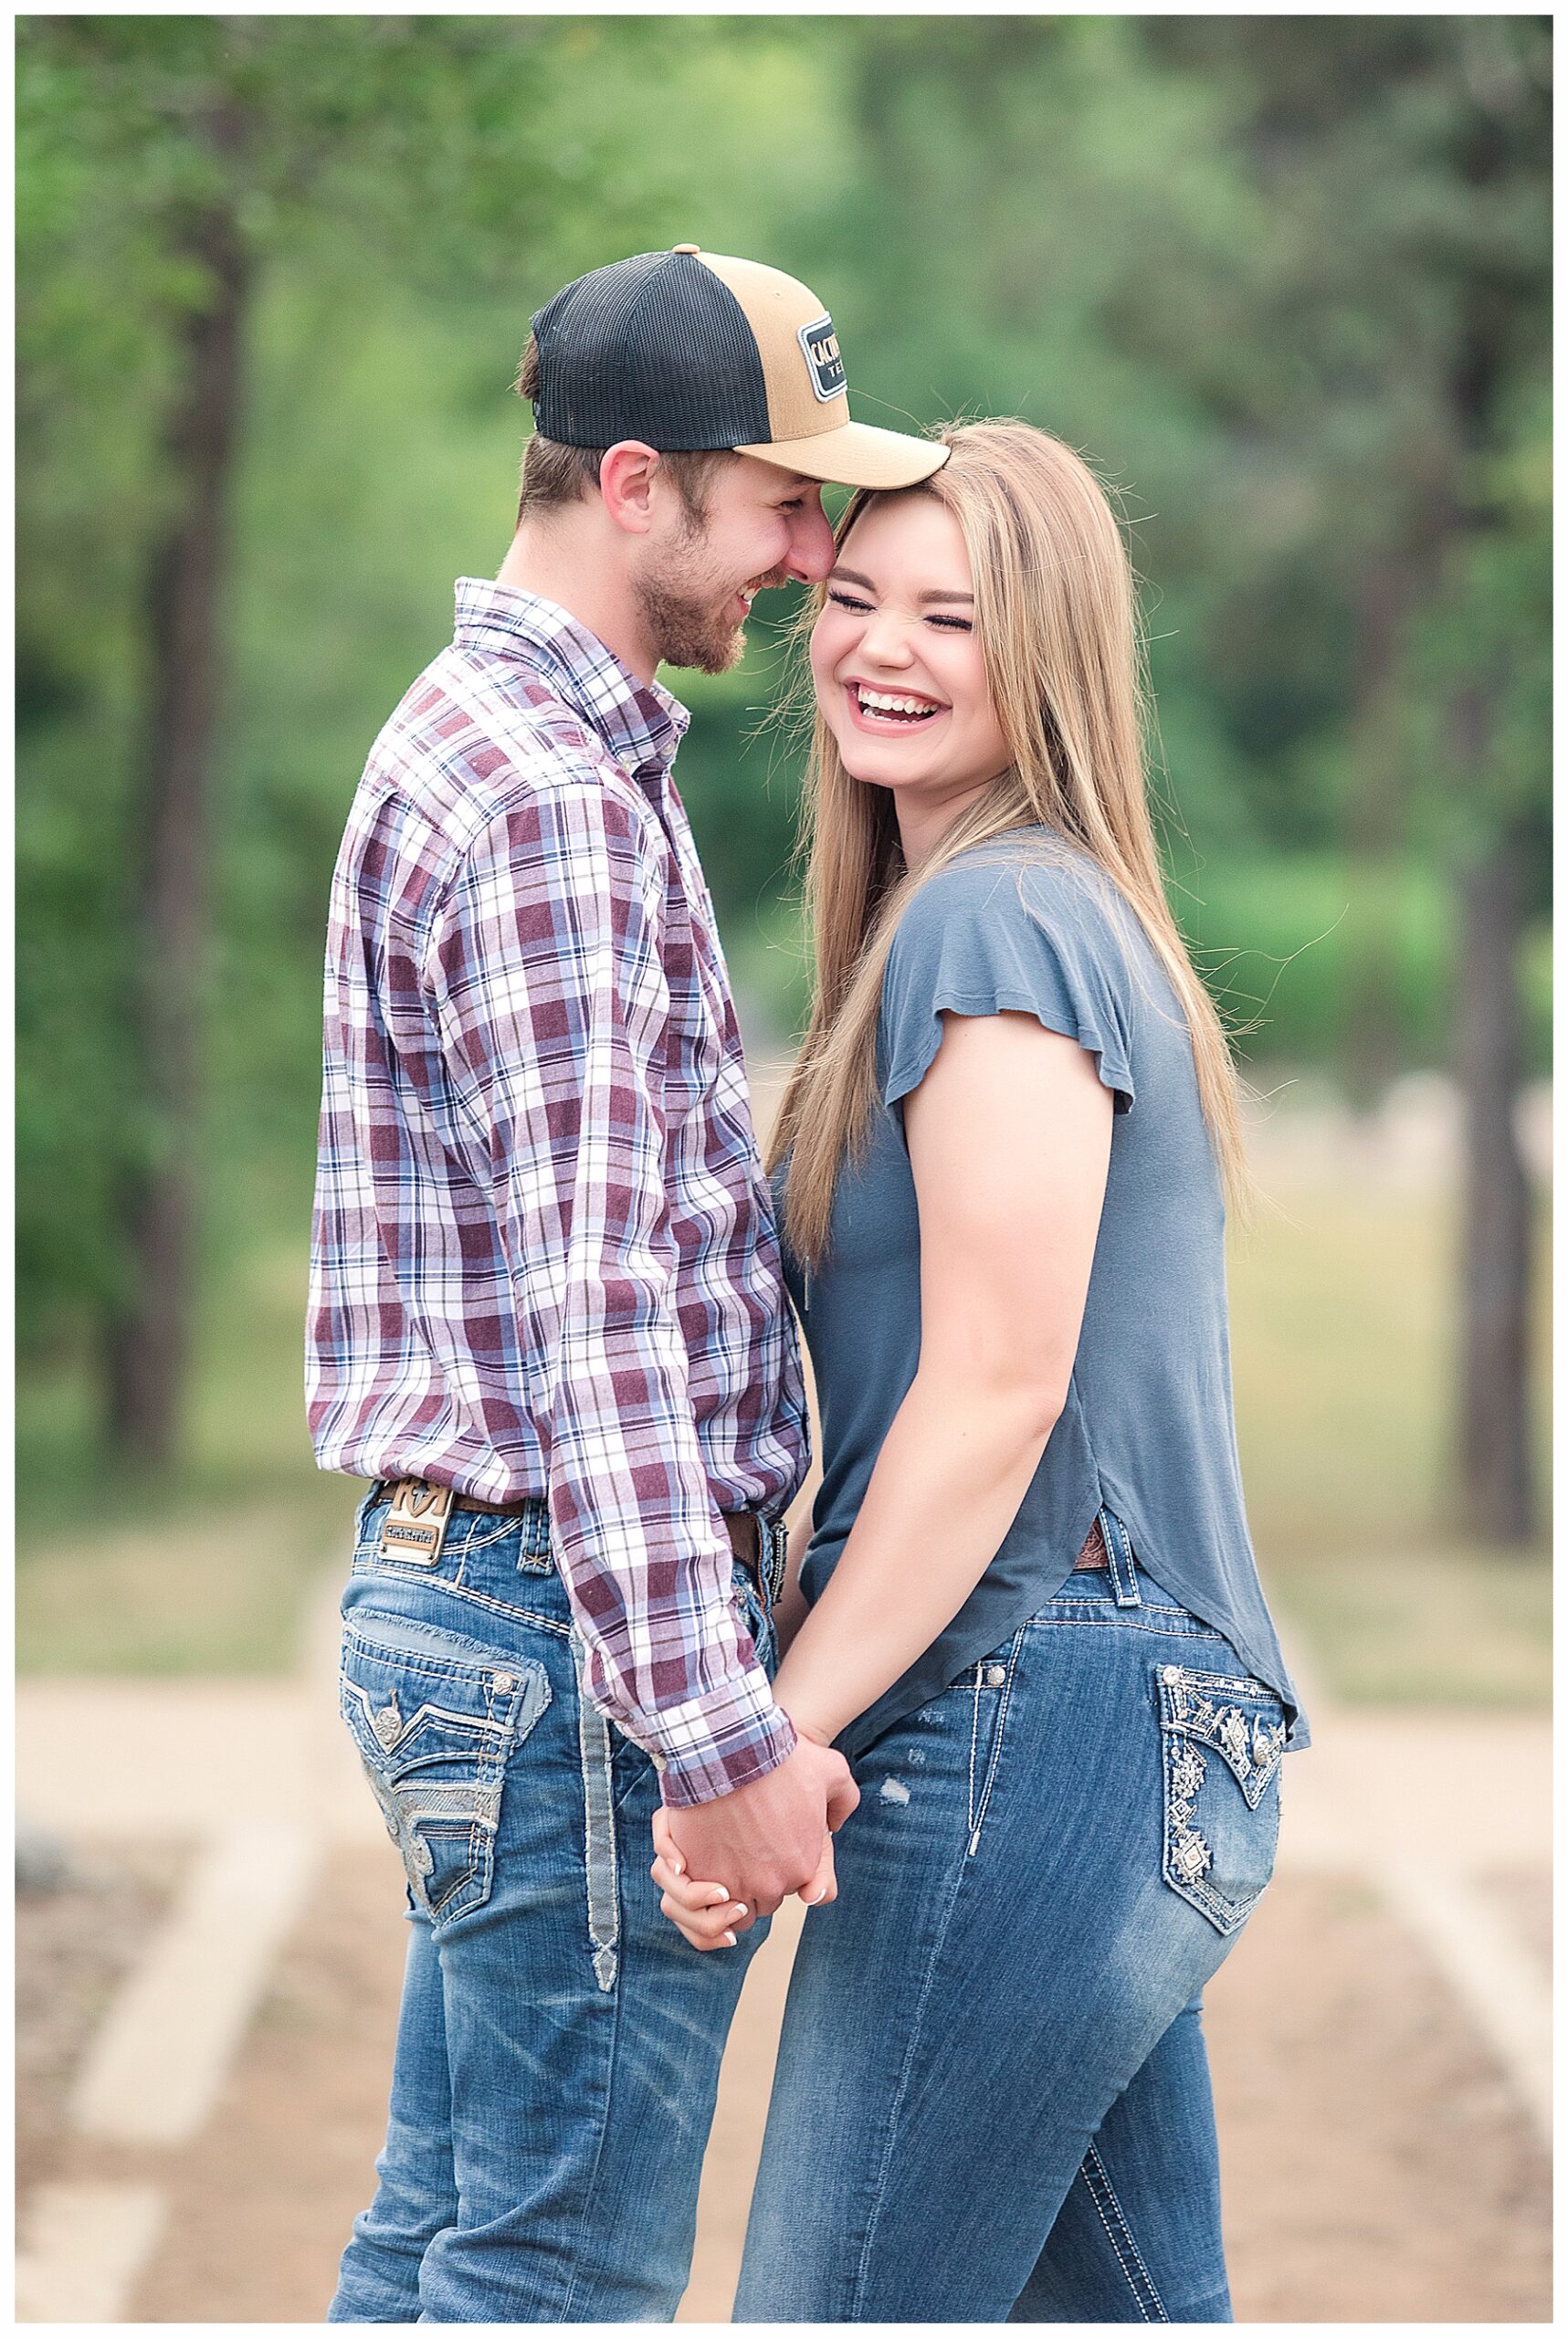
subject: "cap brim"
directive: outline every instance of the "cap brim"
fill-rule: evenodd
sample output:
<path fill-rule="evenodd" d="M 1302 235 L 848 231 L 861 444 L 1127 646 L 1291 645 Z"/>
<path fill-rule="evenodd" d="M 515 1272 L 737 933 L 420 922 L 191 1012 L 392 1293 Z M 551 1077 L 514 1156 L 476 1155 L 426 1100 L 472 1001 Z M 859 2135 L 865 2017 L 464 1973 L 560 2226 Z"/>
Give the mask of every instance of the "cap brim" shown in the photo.
<path fill-rule="evenodd" d="M 893 490 L 915 485 L 932 475 L 949 458 L 949 446 L 852 421 L 831 430 L 805 437 L 738 447 L 733 450 L 823 481 L 871 490 Z"/>

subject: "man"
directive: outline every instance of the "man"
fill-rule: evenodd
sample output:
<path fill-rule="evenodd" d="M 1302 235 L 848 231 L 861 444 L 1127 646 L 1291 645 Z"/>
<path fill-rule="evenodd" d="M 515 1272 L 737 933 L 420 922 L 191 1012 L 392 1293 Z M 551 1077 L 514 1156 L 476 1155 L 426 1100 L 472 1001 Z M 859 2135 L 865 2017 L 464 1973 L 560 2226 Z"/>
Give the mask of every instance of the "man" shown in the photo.
<path fill-rule="evenodd" d="M 784 1510 L 806 1463 L 803 1390 L 712 910 L 669 767 L 688 717 L 654 678 L 661 660 L 719 672 L 736 661 L 757 590 L 826 576 L 834 555 L 818 481 L 900 487 L 931 474 L 945 449 L 852 423 L 833 323 L 807 289 L 770 269 L 684 247 L 603 267 L 567 287 L 537 315 L 518 385 L 535 405 L 515 538 L 495 584 L 459 582 L 456 638 L 417 680 L 371 751 L 334 875 L 328 954 L 324 1087 L 310 1312 L 310 1419 L 320 1466 L 370 1479 L 344 1608 L 342 1710 L 405 1866 L 412 1931 L 378 2194 L 354 2227 L 331 2320 L 647 2321 L 671 2318 L 684 2287 L 719 2061 L 746 1962 L 784 1895 L 829 1888 L 831 1832 L 857 1798 L 842 1757 L 795 1734 L 769 1687 Z M 736 1953 L 700 1954 L 664 1920 L 648 1870 L 652 1811 L 663 1798 L 691 1872 L 735 1880 Z"/>

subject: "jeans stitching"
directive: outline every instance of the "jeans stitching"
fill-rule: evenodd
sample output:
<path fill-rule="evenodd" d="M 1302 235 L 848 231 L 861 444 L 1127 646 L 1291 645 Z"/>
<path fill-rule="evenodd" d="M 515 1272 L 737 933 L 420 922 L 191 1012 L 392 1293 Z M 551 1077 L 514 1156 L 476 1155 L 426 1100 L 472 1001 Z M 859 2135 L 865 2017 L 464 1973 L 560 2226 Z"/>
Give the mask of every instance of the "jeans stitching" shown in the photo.
<path fill-rule="evenodd" d="M 1180 1790 L 1175 1767 L 1183 1751 L 1208 1743 L 1199 1734 L 1171 1723 L 1166 1719 L 1163 1687 L 1155 1678 L 1155 1715 L 1159 1730 L 1162 1789 L 1162 1877 L 1166 1885 L 1206 1919 L 1227 1942 L 1249 1918 L 1271 1880 L 1277 1859 L 1280 1798 L 1278 1790 L 1270 1806 L 1268 1788 L 1278 1784 L 1281 1755 L 1277 1753 L 1255 1803 L 1233 1771 L 1227 1772 L 1253 1817 L 1265 1819 L 1272 1810 L 1273 1834 L 1268 1873 L 1256 1890 L 1241 1900 L 1227 1898 L 1205 1880 L 1202 1872 L 1184 1878 L 1176 1870 L 1175 1855 L 1180 1831 L 1189 1827 L 1190 1796 Z"/>
<path fill-rule="evenodd" d="M 1098 1602 L 1074 1602 L 1079 1612 L 1058 1615 L 1037 1614 L 1026 1619 L 1025 1628 L 1079 1628 L 1095 1625 L 1144 1631 L 1169 1638 L 1187 1639 L 1211 1639 L 1227 1647 L 1224 1635 L 1205 1627 L 1184 1631 L 1168 1622 L 1142 1621 L 1145 1617 L 1184 1615 L 1185 1610 L 1151 1608 L 1145 1602 L 1136 1610 L 1103 1609 Z"/>
<path fill-rule="evenodd" d="M 997 1772 L 1013 1685 L 1023 1638 L 1021 1630 L 1015 1638 L 1008 1658 L 1006 1677 L 1000 1697 L 994 1741 L 978 1813 L 973 1817 L 966 1856 L 973 1857 L 976 1851 Z"/>
<path fill-rule="evenodd" d="M 866 2235 L 851 2285 L 848 2319 L 854 2321 L 868 2276 L 870 2257 L 889 2167 L 892 2159 L 900 2116 L 919 2048 L 927 2005 L 957 1901 L 964 1868 L 961 1861 L 954 1869 L 911 2024 L 909 2044 L 889 2109 L 886 2136 L 868 2215 Z"/>
<path fill-rule="evenodd" d="M 536 1611 L 500 1600 L 441 1576 L 427 1576 L 424 1579 L 430 1586 L 458 1599 L 464 1600 L 506 1617 L 568 1638 L 574 1628 L 570 1624 L 542 1616 Z M 374 1570 L 360 1570 L 362 1576 L 372 1574 Z M 389 1578 L 394 1581 L 406 1581 L 402 1575 Z"/>
<path fill-rule="evenodd" d="M 1108 1508 L 1103 1507 L 1099 1516 L 1102 1522 L 1108 1522 L 1112 1531 L 1111 1535 L 1105 1535 L 1102 1522 L 1102 1537 L 1105 1542 L 1109 1572 L 1117 1610 L 1135 1608 L 1143 1604 L 1137 1582 L 1135 1558 L 1124 1525 L 1119 1516 Z"/>
<path fill-rule="evenodd" d="M 1169 2322 L 1157 2289 L 1144 2265 L 1101 2158 L 1091 2143 L 1087 2153 L 1083 2167 L 1089 2196 L 1144 2321 Z M 1154 2310 L 1151 2313 L 1127 2259 L 1097 2187 L 1096 2177 L 1108 2196 L 1121 2231 L 1147 2288 Z"/>
<path fill-rule="evenodd" d="M 577 1673 L 579 1740 L 584 1799 L 584 1841 L 587 1919 L 595 1978 L 601 1992 L 611 1991 L 616 1980 L 618 1907 L 613 1755 L 607 1722 L 588 1697 L 584 1677 L 584 1659 L 580 1641 L 574 1637 L 573 1650 Z"/>
<path fill-rule="evenodd" d="M 537 1661 L 527 1663 L 528 1678 L 500 1698 L 500 1715 L 493 1679 L 485 1682 L 487 1711 L 483 1717 L 458 1712 L 425 1702 L 401 1724 L 396 1743 L 403 1745 L 426 1714 L 481 1735 L 471 1754 L 472 1775 L 459 1784 L 426 1782 L 418 1763 L 395 1783 L 368 1754 L 350 1709 L 357 1709 L 383 1762 L 390 1762 L 392 1750 L 381 1743 L 373 1726 L 371 1694 L 344 1669 L 340 1671 L 340 1710 L 369 1783 L 400 1852 L 411 1892 L 433 1924 L 461 1916 L 488 1901 L 493 1880 L 496 1843 L 507 1764 L 551 1701 L 548 1678 Z M 442 1797 L 458 1798 L 468 1806 L 455 1815 L 469 1818 L 468 1866 L 437 1901 L 430 1900 L 414 1846 L 433 1857 L 417 1823 L 440 1817 Z M 416 1658 L 406 1660 L 414 1671 L 440 1670 L 438 1666 Z M 371 1652 L 384 1662 L 386 1651 L 373 1647 Z M 486 1732 L 496 1742 L 482 1743 Z"/>
<path fill-rule="evenodd" d="M 966 1837 L 972 1837 L 975 1827 L 975 1779 L 984 1664 L 977 1661 L 973 1671 L 973 1717 L 968 1776 L 968 1789 Z"/>

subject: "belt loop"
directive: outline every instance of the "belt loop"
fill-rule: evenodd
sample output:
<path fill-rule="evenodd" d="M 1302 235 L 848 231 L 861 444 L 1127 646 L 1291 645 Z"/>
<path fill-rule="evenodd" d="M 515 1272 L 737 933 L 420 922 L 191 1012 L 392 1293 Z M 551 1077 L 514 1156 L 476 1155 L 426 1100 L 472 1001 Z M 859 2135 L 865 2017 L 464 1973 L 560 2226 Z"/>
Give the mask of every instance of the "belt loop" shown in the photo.
<path fill-rule="evenodd" d="M 1136 1580 L 1134 1557 L 1125 1528 L 1120 1519 L 1107 1507 L 1101 1507 L 1099 1517 L 1107 1551 L 1110 1578 L 1117 1606 L 1123 1608 L 1139 1606 L 1142 1604 Z"/>

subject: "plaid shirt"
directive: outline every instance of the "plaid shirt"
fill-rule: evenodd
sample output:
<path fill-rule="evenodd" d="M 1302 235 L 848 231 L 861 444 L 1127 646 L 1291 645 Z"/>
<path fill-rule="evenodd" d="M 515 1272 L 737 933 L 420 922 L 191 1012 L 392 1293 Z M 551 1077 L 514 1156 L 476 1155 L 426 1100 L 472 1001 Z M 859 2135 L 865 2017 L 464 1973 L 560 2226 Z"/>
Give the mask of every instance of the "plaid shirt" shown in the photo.
<path fill-rule="evenodd" d="M 660 1764 L 666 1802 L 700 1803 L 758 1777 L 788 1757 L 795 1741 L 731 1600 L 731 1550 L 721 1512 L 783 1510 L 805 1473 L 807 1435 L 801 1374 L 713 910 L 669 767 L 689 717 L 657 684 L 645 687 L 555 603 L 464 578 L 454 641 L 416 682 L 374 746 L 350 814 L 332 887 L 326 971 L 324 1071 L 309 1332 L 307 1408 L 319 1466 L 372 1479 L 415 1475 L 495 1502 L 542 1496 L 582 1641 L 591 1699 Z"/>

